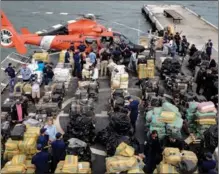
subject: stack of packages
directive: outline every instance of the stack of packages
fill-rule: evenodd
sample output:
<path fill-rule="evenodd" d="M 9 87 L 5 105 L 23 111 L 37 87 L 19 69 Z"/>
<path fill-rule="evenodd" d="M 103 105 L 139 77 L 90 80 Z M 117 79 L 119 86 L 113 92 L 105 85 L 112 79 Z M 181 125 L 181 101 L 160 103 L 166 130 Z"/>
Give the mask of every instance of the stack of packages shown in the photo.
<path fill-rule="evenodd" d="M 71 71 L 70 64 L 58 63 L 56 67 L 56 69 L 55 67 L 53 71 L 54 73 L 54 82 L 64 82 L 65 87 L 67 90 L 71 80 Z"/>
<path fill-rule="evenodd" d="M 90 68 L 92 65 L 92 63 L 90 63 L 90 59 L 86 59 L 86 64 L 83 65 L 82 76 L 83 79 L 89 78 L 88 79 L 92 76 L 93 71 L 90 70 Z"/>
<path fill-rule="evenodd" d="M 4 159 L 11 160 L 13 156 L 21 153 L 26 155 L 27 159 L 31 159 L 32 157 L 36 152 L 36 147 L 37 139 L 39 135 L 40 129 L 39 127 L 27 127 L 27 129 L 25 133 L 24 132 L 24 137 L 23 141 L 20 141 L 8 139 L 5 145 Z"/>
<path fill-rule="evenodd" d="M 181 115 L 178 108 L 174 105 L 170 103 L 166 102 L 165 101 L 162 105 L 162 107 L 156 107 L 148 112 L 147 113 L 145 119 L 146 117 L 146 126 L 148 126 L 150 131 L 149 132 L 149 133 L 153 131 L 153 130 L 157 130 L 158 134 L 159 134 L 159 138 L 163 139 L 165 135 L 174 133 L 175 134 L 180 138 L 181 138 L 181 129 L 183 125 L 183 121 L 181 117 Z"/>
<path fill-rule="evenodd" d="M 147 64 L 144 64 L 142 63 L 138 65 L 138 77 L 139 79 L 150 78 L 154 78 L 155 72 L 155 66 L 154 61 L 152 58 L 151 60 L 147 60 Z"/>
<path fill-rule="evenodd" d="M 154 59 L 150 59 L 148 60 L 147 61 L 147 66 L 146 70 L 147 78 L 154 78 L 155 74 L 155 68 Z"/>
<path fill-rule="evenodd" d="M 88 162 L 78 162 L 78 157 L 73 155 L 68 155 L 65 157 L 65 161 L 61 161 L 59 162 L 55 171 L 55 173 L 59 174 L 70 173 L 82 173 L 87 174 L 91 173 L 90 163 Z"/>
<path fill-rule="evenodd" d="M 112 72 L 111 77 L 111 89 L 127 89 L 128 87 L 128 82 L 129 76 L 127 72 L 125 70 L 125 66 L 123 65 L 117 65 Z"/>
<path fill-rule="evenodd" d="M 182 150 L 180 153 L 180 150 L 177 148 L 165 148 L 162 154 L 163 155 L 163 159 L 159 165 L 157 165 L 157 166 L 153 173 L 167 173 L 171 174 L 180 173 L 190 173 L 188 172 L 195 173 L 193 172 L 197 173 L 197 165 L 198 159 L 195 153 L 191 151 Z"/>
<path fill-rule="evenodd" d="M 49 53 L 47 52 L 38 52 L 37 54 L 37 52 L 33 54 L 32 57 L 35 61 L 39 61 L 48 62 L 49 60 Z"/>
<path fill-rule="evenodd" d="M 18 146 L 21 153 L 25 154 L 27 157 L 27 159 L 31 159 L 34 154 L 36 153 L 36 149 L 37 141 L 40 131 L 40 127 L 29 127 L 27 126 L 26 132 L 24 134 L 24 140 L 20 142 L 19 142 Z"/>
<path fill-rule="evenodd" d="M 194 131 L 195 132 L 197 137 L 198 137 L 202 136 L 205 131 L 212 125 L 216 125 L 216 121 L 217 111 L 213 102 L 208 102 L 196 103 L 192 102 L 194 103 L 189 103 L 189 107 L 187 110 L 187 118 L 191 124 L 190 125 L 190 129 Z"/>
<path fill-rule="evenodd" d="M 144 164 L 140 158 L 134 155 L 135 149 L 122 142 L 116 149 L 114 156 L 106 158 L 106 167 L 107 173 L 117 173 L 124 172 L 128 171 L 128 173 L 144 173 L 143 170 Z"/>
<path fill-rule="evenodd" d="M 13 156 L 12 160 L 7 162 L 3 168 L 2 167 L 1 173 L 9 174 L 10 173 L 21 173 L 34 174 L 35 172 L 35 167 L 31 162 L 30 160 L 27 160 L 26 156 L 22 154 L 21 155 L 17 155 Z"/>
<path fill-rule="evenodd" d="M 109 63 L 107 67 L 110 73 L 111 75 L 113 71 L 117 66 L 117 64 L 111 60 L 109 60 Z"/>

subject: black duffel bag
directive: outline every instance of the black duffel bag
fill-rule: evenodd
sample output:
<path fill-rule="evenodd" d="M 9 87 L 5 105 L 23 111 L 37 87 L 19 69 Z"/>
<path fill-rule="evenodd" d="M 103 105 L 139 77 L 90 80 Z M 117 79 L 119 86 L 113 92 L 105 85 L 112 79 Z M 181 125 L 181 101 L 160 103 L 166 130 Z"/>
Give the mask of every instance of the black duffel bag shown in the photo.
<path fill-rule="evenodd" d="M 14 140 L 23 140 L 25 131 L 26 131 L 26 125 L 22 124 L 17 124 L 17 126 L 16 124 L 10 134 L 11 139 Z"/>

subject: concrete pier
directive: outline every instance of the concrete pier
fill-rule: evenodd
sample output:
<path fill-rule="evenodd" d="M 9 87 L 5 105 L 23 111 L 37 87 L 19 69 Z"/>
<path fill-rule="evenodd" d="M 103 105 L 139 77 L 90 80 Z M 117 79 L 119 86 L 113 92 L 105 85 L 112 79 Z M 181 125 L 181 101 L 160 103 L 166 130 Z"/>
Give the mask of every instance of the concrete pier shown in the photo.
<path fill-rule="evenodd" d="M 187 39 L 190 44 L 195 44 L 198 50 L 204 49 L 205 43 L 210 39 L 211 39 L 213 43 L 213 47 L 212 58 L 214 58 L 218 63 L 218 28 L 204 19 L 199 15 L 192 11 L 186 7 L 178 5 L 144 5 L 142 8 L 142 12 L 146 17 L 147 19 L 151 21 L 153 26 L 155 26 L 157 30 L 161 33 L 162 33 L 165 27 L 170 26 L 174 26 L 174 30 L 177 32 L 181 32 L 181 35 L 186 35 Z M 167 18 L 164 14 L 164 10 L 173 10 L 183 17 L 180 23 L 174 23 L 172 19 L 173 18 Z"/>

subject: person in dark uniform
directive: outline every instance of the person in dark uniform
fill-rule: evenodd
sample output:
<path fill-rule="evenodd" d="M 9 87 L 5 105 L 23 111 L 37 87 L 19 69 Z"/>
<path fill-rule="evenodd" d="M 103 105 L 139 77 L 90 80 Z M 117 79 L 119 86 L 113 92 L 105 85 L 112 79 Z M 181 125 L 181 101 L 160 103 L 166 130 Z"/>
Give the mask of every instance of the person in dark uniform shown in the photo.
<path fill-rule="evenodd" d="M 176 52 L 179 53 L 180 44 L 181 38 L 179 32 L 176 32 L 176 35 L 174 36 L 175 42 L 177 46 Z"/>
<path fill-rule="evenodd" d="M 198 51 L 195 45 L 196 44 L 192 44 L 190 50 L 189 55 L 191 58 L 194 54 L 194 53 Z"/>
<path fill-rule="evenodd" d="M 73 55 L 74 61 L 74 67 L 73 76 L 76 76 L 77 73 L 77 77 L 80 78 L 81 78 L 81 58 L 79 50 L 75 50 L 74 57 Z"/>
<path fill-rule="evenodd" d="M 208 173 L 215 169 L 216 167 L 216 162 L 217 161 L 213 160 L 212 154 L 209 152 L 205 154 L 205 158 L 202 162 L 201 160 L 200 169 L 200 173 Z"/>
<path fill-rule="evenodd" d="M 13 68 L 11 63 L 9 63 L 7 68 L 5 69 L 5 73 L 7 73 L 10 78 L 9 83 L 10 88 L 10 92 L 13 92 L 15 84 L 15 77 L 16 77 L 14 68 Z"/>
<path fill-rule="evenodd" d="M 184 144 L 183 141 L 179 140 L 176 135 L 172 134 L 172 135 L 165 137 L 163 146 L 165 147 L 169 147 L 178 148 L 181 150 L 185 149 L 184 148 Z"/>
<path fill-rule="evenodd" d="M 75 50 L 74 43 L 72 41 L 68 50 L 74 52 Z"/>
<path fill-rule="evenodd" d="M 211 40 L 210 38 L 206 44 L 206 54 L 208 55 L 209 61 L 211 58 L 212 50 L 213 44 Z"/>
<path fill-rule="evenodd" d="M 213 95 L 214 89 L 213 91 L 214 87 L 214 80 L 215 76 L 216 75 L 212 74 L 212 70 L 208 69 L 206 73 L 206 77 L 204 85 L 204 93 L 203 93 L 207 100 L 209 101 Z"/>
<path fill-rule="evenodd" d="M 200 94 L 200 90 L 203 86 L 205 83 L 207 74 L 204 68 L 201 67 L 198 73 L 196 81 L 197 85 L 196 92 L 199 96 Z"/>
<path fill-rule="evenodd" d="M 128 116 L 130 116 L 130 120 L 134 130 L 134 134 L 136 130 L 136 123 L 138 116 L 138 111 L 139 101 L 137 100 L 133 100 L 130 95 L 128 98 L 127 96 L 127 99 L 129 102 L 130 103 L 128 107 L 130 111 L 130 115 Z"/>
<path fill-rule="evenodd" d="M 70 55 L 69 51 L 70 51 L 68 48 L 65 54 L 65 63 L 70 63 Z"/>
<path fill-rule="evenodd" d="M 145 142 L 144 147 L 144 155 L 146 156 L 145 160 L 146 168 L 146 173 L 153 173 L 153 172 L 156 167 L 156 165 L 160 163 L 161 159 L 161 155 L 162 151 L 160 142 L 158 136 L 158 134 L 156 130 L 153 130 L 150 135 L 147 142 Z"/>
<path fill-rule="evenodd" d="M 47 145 L 48 147 L 48 143 L 49 139 L 48 135 L 45 134 L 45 133 L 47 129 L 45 128 L 41 128 L 40 132 L 40 136 L 38 137 L 37 144 L 41 144 L 43 149 L 43 150 L 47 150 L 48 149 L 44 149 Z"/>
<path fill-rule="evenodd" d="M 79 49 L 80 52 L 85 52 L 86 48 L 86 45 L 82 42 L 80 42 L 80 45 L 76 48 Z"/>
<path fill-rule="evenodd" d="M 186 36 L 182 36 L 181 46 L 182 48 L 181 52 L 181 56 L 186 56 L 186 52 L 188 48 L 188 44 Z"/>
<path fill-rule="evenodd" d="M 31 163 L 35 165 L 36 168 L 35 173 L 36 174 L 44 174 L 49 173 L 50 160 L 50 156 L 48 152 L 42 151 L 42 146 L 43 145 L 39 144 L 37 145 L 37 149 L 39 152 L 33 156 Z"/>
<path fill-rule="evenodd" d="M 53 170 L 54 172 L 59 161 L 64 160 L 65 160 L 66 150 L 66 145 L 64 141 L 62 139 L 62 134 L 58 132 L 56 135 L 56 139 L 53 143 L 52 141 L 51 147 L 52 145 L 53 162 Z"/>

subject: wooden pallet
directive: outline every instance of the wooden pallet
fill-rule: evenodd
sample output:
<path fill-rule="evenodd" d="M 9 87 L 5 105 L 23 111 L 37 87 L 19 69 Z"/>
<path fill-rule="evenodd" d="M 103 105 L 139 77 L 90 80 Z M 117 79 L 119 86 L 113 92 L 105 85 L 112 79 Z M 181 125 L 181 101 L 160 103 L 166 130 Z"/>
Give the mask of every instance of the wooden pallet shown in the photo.
<path fill-rule="evenodd" d="M 190 137 L 188 137 L 184 140 L 188 145 L 193 144 L 200 144 L 201 140 L 196 138 L 196 136 L 195 135 L 191 133 L 189 136 Z"/>

